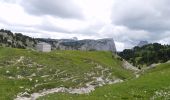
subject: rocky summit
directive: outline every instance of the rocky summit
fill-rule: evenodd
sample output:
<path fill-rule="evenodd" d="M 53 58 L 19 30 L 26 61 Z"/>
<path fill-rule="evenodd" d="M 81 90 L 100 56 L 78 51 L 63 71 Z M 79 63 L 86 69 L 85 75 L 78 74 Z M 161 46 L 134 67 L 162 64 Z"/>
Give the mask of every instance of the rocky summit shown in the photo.
<path fill-rule="evenodd" d="M 42 42 L 46 42 L 52 45 L 52 47 L 55 51 L 56 49 L 63 50 L 76 50 L 91 51 L 96 51 L 94 50 L 101 51 L 109 51 L 116 52 L 116 49 L 114 41 L 112 38 L 107 38 L 103 39 L 94 40 L 90 39 L 81 40 L 69 39 L 58 39 L 60 40 L 52 39 L 37 39 Z"/>
<path fill-rule="evenodd" d="M 34 38 L 27 36 L 23 35 L 20 33 L 12 33 L 11 31 L 7 30 L 0 29 L 0 46 L 9 47 L 20 48 L 35 49 L 38 43 L 44 42 L 50 44 L 52 48 L 52 50 L 74 50 L 91 51 L 109 51 L 116 52 L 116 49 L 114 41 L 112 38 L 99 39 L 97 40 L 89 39 L 79 40 L 75 37 L 71 39 L 54 39 L 38 38 Z"/>

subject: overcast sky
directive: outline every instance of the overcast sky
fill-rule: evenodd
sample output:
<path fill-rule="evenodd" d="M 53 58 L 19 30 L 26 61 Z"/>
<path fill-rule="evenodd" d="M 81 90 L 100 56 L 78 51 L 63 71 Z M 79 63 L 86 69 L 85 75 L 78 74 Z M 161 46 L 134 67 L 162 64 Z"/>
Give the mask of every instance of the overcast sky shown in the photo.
<path fill-rule="evenodd" d="M 55 38 L 55 39 L 76 37 L 80 39 L 84 39 L 113 38 L 116 44 L 117 50 L 122 50 L 126 48 L 130 48 L 137 44 L 140 40 L 146 40 L 150 42 L 158 42 L 164 44 L 170 44 L 170 0 L 0 0 L 0 28 L 8 29 L 14 32 L 20 32 L 26 35 L 34 37 L 47 38 Z"/>

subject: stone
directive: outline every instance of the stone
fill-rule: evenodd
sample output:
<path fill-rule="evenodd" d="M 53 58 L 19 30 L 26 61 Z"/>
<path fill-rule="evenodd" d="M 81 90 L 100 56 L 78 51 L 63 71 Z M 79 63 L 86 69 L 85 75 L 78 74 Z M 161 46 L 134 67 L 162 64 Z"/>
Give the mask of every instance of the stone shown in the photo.
<path fill-rule="evenodd" d="M 39 43 L 38 43 L 36 47 L 37 51 L 46 52 L 50 52 L 51 50 L 51 45 L 47 43 L 43 42 Z"/>
<path fill-rule="evenodd" d="M 107 38 L 103 39 L 99 39 L 97 40 L 89 39 L 80 40 L 66 39 L 61 39 L 57 40 L 51 39 L 52 40 L 48 39 L 40 39 L 44 41 L 41 42 L 46 42 L 52 45 L 52 47 L 55 51 L 56 49 L 59 50 L 76 50 L 91 51 L 109 51 L 116 52 L 116 48 L 114 40 L 111 38 Z"/>

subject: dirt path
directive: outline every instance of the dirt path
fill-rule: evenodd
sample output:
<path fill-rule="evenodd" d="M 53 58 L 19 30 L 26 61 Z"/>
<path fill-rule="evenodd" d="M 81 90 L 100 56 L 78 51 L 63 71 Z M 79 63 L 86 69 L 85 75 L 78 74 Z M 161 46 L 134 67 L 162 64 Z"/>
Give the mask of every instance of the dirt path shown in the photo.
<path fill-rule="evenodd" d="M 26 92 L 20 93 L 16 96 L 18 97 L 13 100 L 36 100 L 38 98 L 49 94 L 62 92 L 63 93 L 78 94 L 86 94 L 91 92 L 95 90 L 96 87 L 100 87 L 107 84 L 113 84 L 122 82 L 124 81 L 118 78 L 108 78 L 112 75 L 107 73 L 109 72 L 106 72 L 110 69 L 106 68 L 101 67 L 103 66 L 97 65 L 97 67 L 96 68 L 101 70 L 101 75 L 99 76 L 92 76 L 92 79 L 95 79 L 92 81 L 84 84 L 86 85 L 83 87 L 75 88 L 71 88 L 59 87 L 51 89 L 43 90 L 39 92 L 35 93 L 29 94 Z M 91 73 L 86 73 L 89 75 L 91 75 Z M 108 74 L 108 76 L 107 77 L 104 75 Z M 94 84 L 95 82 L 95 86 Z M 28 97 L 25 97 L 26 96 Z"/>
<path fill-rule="evenodd" d="M 78 94 L 86 94 L 91 92 L 95 90 L 95 87 L 102 86 L 106 84 L 105 82 L 100 80 L 101 81 L 97 81 L 100 82 L 100 85 L 96 85 L 96 86 L 90 84 L 93 82 L 86 83 L 86 87 L 74 88 L 68 88 L 62 87 L 50 89 L 41 91 L 41 92 L 31 94 L 30 97 L 23 97 L 24 94 L 28 94 L 26 93 L 21 93 L 13 100 L 36 100 L 38 98 L 49 94 L 62 92 L 63 93 Z M 114 84 L 116 83 L 123 82 L 123 80 L 117 79 L 111 82 L 110 83 L 110 84 Z M 99 76 L 98 78 L 100 78 Z"/>

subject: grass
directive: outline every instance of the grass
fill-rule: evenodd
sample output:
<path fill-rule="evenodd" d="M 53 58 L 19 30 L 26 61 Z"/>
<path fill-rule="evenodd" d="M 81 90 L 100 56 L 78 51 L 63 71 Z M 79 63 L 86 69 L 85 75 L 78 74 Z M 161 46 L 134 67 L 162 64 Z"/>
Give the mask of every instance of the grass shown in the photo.
<path fill-rule="evenodd" d="M 75 94 L 59 93 L 47 95 L 43 97 L 40 97 L 39 100 L 169 100 L 170 98 L 170 63 L 164 63 L 166 64 L 161 64 L 152 69 L 149 70 L 144 73 L 143 75 L 136 79 L 130 80 L 125 82 L 106 86 L 97 88 L 95 91 L 89 94 L 85 94 L 81 95 Z"/>
<path fill-rule="evenodd" d="M 122 62 L 114 57 L 111 52 L 99 51 L 93 51 L 89 52 L 85 51 L 54 51 L 49 53 L 45 53 L 28 50 L 21 49 L 7 48 L 0 47 L 0 100 L 12 100 L 16 97 L 18 93 L 22 92 L 26 92 L 30 93 L 37 92 L 44 89 L 48 89 L 62 86 L 65 87 L 73 87 L 73 88 L 77 87 L 81 87 L 85 85 L 85 83 L 95 80 L 92 78 L 95 77 L 102 75 L 102 70 L 107 68 L 109 70 L 103 74 L 104 77 L 108 77 L 111 79 L 118 78 L 123 80 L 127 80 L 133 78 L 134 76 L 132 72 L 127 70 L 122 67 Z M 102 66 L 103 69 L 98 68 L 95 66 L 99 66 L 98 65 Z M 91 73 L 91 76 L 86 75 Z M 59 94 L 56 95 L 57 98 Z M 70 94 L 65 94 L 68 95 Z"/>
<path fill-rule="evenodd" d="M 6 48 L 0 47 L 0 100 L 13 100 L 19 92 L 26 92 L 30 93 L 37 92 L 44 89 L 48 89 L 62 86 L 67 88 L 71 87 L 75 88 L 84 86 L 86 83 L 94 80 L 93 78 L 101 75 L 103 70 L 95 66 L 101 65 L 104 70 L 105 68 L 110 69 L 104 73 L 105 77 L 113 78 L 117 78 L 122 79 L 127 81 L 111 85 L 104 85 L 106 86 L 96 88 L 96 90 L 88 94 L 79 95 L 77 94 L 60 93 L 50 94 L 39 98 L 39 100 L 125 100 L 149 100 L 147 99 L 156 100 L 166 100 L 170 99 L 170 63 L 160 64 L 154 68 L 150 69 L 145 72 L 137 79 L 133 79 L 134 76 L 131 71 L 126 70 L 122 66 L 122 62 L 114 57 L 111 52 L 97 51 L 93 51 L 89 52 L 85 51 L 54 51 L 49 53 L 45 53 L 27 50 L 21 49 Z M 88 74 L 93 74 L 90 76 L 86 75 Z"/>

